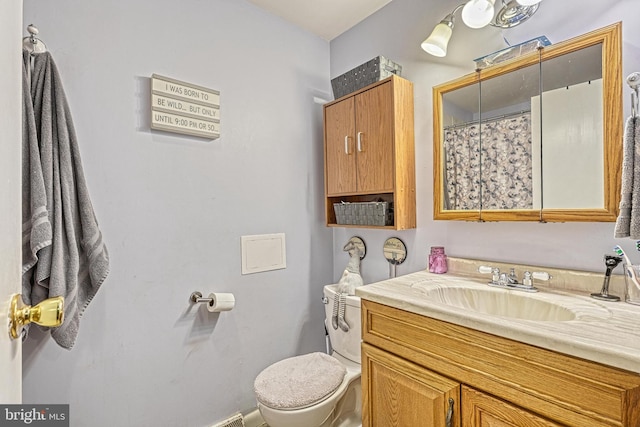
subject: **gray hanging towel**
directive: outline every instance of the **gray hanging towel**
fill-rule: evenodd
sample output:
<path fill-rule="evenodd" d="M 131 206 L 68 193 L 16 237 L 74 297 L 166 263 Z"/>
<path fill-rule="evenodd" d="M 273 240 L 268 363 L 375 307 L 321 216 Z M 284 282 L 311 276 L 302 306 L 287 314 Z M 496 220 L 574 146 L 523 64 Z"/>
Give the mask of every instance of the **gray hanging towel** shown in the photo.
<path fill-rule="evenodd" d="M 22 110 L 23 126 L 22 167 L 22 266 L 23 282 L 30 283 L 32 279 L 33 267 L 38 261 L 38 253 L 52 244 L 52 231 L 47 208 L 47 200 L 37 135 L 37 129 L 30 92 L 30 68 L 29 64 L 30 58 L 29 52 L 23 51 L 23 101 Z M 25 286 L 22 297 L 26 303 L 30 304 L 31 286 Z"/>
<path fill-rule="evenodd" d="M 75 343 L 79 327 L 79 319 L 109 273 L 109 256 L 92 206 L 83 172 L 78 144 L 70 111 L 57 68 L 49 52 L 35 54 L 32 60 L 30 93 L 24 93 L 25 99 L 28 95 L 33 107 L 33 120 L 29 117 L 23 118 L 29 131 L 23 138 L 23 143 L 32 146 L 33 133 L 31 127 L 35 127 L 46 201 L 45 207 L 52 232 L 51 243 L 36 250 L 37 262 L 23 273 L 23 294 L 28 296 L 28 303 L 33 305 L 49 297 L 63 296 L 65 300 L 64 322 L 61 326 L 51 329 L 51 335 L 60 346 L 70 349 Z M 39 191 L 30 190 L 32 203 L 37 208 L 43 203 Z M 29 57 L 27 52 L 23 65 L 29 66 Z M 32 216 L 39 213 L 31 211 Z"/>
<path fill-rule="evenodd" d="M 621 187 L 621 196 L 619 208 L 619 214 L 615 225 L 614 234 L 615 238 L 631 237 L 633 239 L 640 239 L 640 118 L 631 116 L 626 120 L 623 143 L 623 155 Z"/>

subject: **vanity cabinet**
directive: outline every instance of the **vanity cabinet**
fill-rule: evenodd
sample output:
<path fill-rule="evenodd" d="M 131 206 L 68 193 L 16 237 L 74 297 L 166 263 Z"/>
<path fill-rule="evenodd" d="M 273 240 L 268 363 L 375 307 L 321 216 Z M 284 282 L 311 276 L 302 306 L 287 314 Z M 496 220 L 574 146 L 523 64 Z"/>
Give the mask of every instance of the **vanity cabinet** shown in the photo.
<path fill-rule="evenodd" d="M 363 356 L 362 360 L 363 426 L 448 426 L 445 422 L 448 398 L 455 400 L 451 425 L 462 427 L 494 427 L 607 426 L 634 427 L 640 425 L 640 375 L 627 371 L 555 352 L 362 299 Z M 426 421 L 412 422 L 402 418 L 412 411 L 420 411 Z"/>
<path fill-rule="evenodd" d="M 393 221 L 391 225 L 376 227 L 399 229 L 415 228 L 415 170 L 413 84 L 395 75 L 325 105 L 324 114 L 325 197 L 327 226 L 338 226 L 333 204 L 343 202 L 360 202 L 383 201 L 393 205 Z M 355 225 L 338 225 L 352 227 Z"/>
<path fill-rule="evenodd" d="M 533 413 L 474 389 L 466 386 L 461 386 L 461 396 L 462 426 L 490 427 L 561 427 L 562 425 L 540 417 Z"/>
<path fill-rule="evenodd" d="M 460 426 L 459 419 L 460 413 L 455 409 L 460 395 L 460 384 L 389 353 L 364 343 L 362 349 L 362 365 L 363 377 L 368 378 L 367 387 L 363 387 L 363 400 L 369 403 L 363 413 L 363 425 L 380 427 L 387 426 L 438 426 L 455 427 Z"/>

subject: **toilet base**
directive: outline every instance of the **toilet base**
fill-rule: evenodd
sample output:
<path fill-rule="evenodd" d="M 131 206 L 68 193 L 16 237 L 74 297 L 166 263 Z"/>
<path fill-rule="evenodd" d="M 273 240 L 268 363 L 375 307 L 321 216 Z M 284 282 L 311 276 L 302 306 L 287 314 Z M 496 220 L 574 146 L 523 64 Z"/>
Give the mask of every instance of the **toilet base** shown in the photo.
<path fill-rule="evenodd" d="M 361 381 L 360 372 L 348 371 L 347 375 L 352 376 L 345 390 L 337 391 L 335 395 L 328 398 L 324 401 L 310 407 L 296 410 L 279 410 L 267 407 L 258 402 L 258 407 L 262 416 L 270 427 L 361 427 Z"/>
<path fill-rule="evenodd" d="M 361 379 L 359 376 L 348 389 L 337 406 L 331 421 L 328 425 L 328 427 L 362 427 L 362 409 L 361 386 Z"/>

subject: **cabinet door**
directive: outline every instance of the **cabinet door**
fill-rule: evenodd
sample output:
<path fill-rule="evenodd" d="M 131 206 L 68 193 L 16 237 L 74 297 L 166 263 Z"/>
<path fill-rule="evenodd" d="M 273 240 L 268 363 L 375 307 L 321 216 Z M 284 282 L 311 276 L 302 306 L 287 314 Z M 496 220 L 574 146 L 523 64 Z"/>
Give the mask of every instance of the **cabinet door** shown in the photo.
<path fill-rule="evenodd" d="M 355 102 L 353 97 L 327 107 L 325 111 L 325 148 L 326 164 L 325 168 L 327 195 L 356 192 L 356 171 L 355 121 Z"/>
<path fill-rule="evenodd" d="M 462 386 L 462 397 L 461 399 L 463 427 L 520 427 L 524 426 L 531 427 L 561 427 L 561 425 L 540 417 L 523 409 L 473 389 L 466 386 Z"/>
<path fill-rule="evenodd" d="M 459 401 L 460 384 L 450 380 L 412 363 L 370 345 L 363 343 L 362 347 L 363 427 L 460 427 Z"/>
<path fill-rule="evenodd" d="M 359 192 L 388 192 L 394 190 L 394 138 L 393 97 L 391 81 L 358 94 L 355 98 L 356 127 L 357 175 L 357 188 Z"/>

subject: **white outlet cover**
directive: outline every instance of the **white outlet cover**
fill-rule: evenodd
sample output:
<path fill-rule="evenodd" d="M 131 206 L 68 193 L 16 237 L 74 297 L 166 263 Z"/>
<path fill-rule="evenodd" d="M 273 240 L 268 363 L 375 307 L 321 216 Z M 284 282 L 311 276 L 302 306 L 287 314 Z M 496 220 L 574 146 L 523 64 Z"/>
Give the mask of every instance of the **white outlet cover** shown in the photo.
<path fill-rule="evenodd" d="M 285 233 L 272 234 L 241 236 L 242 260 L 242 275 L 287 268 L 286 267 L 286 256 Z"/>

